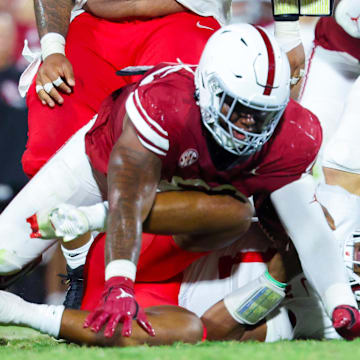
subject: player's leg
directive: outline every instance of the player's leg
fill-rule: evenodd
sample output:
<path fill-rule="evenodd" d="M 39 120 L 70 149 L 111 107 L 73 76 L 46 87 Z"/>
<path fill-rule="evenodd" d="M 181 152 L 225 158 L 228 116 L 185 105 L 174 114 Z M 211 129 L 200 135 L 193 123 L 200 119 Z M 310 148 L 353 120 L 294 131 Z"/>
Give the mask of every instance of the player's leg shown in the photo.
<path fill-rule="evenodd" d="M 2 235 L 0 241 L 0 275 L 16 273 L 53 244 L 55 240 L 46 240 L 34 238 L 30 238 L 31 231 L 30 226 L 25 220 L 41 208 L 52 207 L 60 201 L 65 201 L 77 205 L 83 204 L 88 205 L 99 201 L 101 197 L 99 190 L 92 174 L 91 168 L 85 153 L 84 135 L 93 122 L 93 120 L 74 135 L 70 140 L 23 189 L 0 215 L 0 230 Z"/>
<path fill-rule="evenodd" d="M 134 53 L 136 65 L 154 65 L 160 62 L 176 62 L 180 61 L 186 64 L 198 64 L 203 49 L 208 39 L 214 32 L 220 28 L 219 23 L 212 17 L 206 17 L 188 12 L 182 12 L 145 22 L 139 26 L 144 33 L 151 33 L 151 36 L 142 39 L 138 46 L 140 50 Z M 135 76 L 130 79 L 133 81 L 139 79 L 139 76 Z"/>
<path fill-rule="evenodd" d="M 164 306 L 154 307 L 146 309 L 147 317 L 151 323 L 156 333 L 155 337 L 149 336 L 133 319 L 132 332 L 132 337 L 121 337 L 121 323 L 118 327 L 115 334 L 112 338 L 105 338 L 102 331 L 99 333 L 95 333 L 88 329 L 83 329 L 83 323 L 89 312 L 77 310 L 64 310 L 63 306 L 33 304 L 25 301 L 16 295 L 4 291 L 0 291 L 0 323 L 5 324 L 22 325 L 30 327 L 53 336 L 81 344 L 104 346 L 132 346 L 144 344 L 155 345 L 162 345 L 171 344 L 178 341 L 192 343 L 196 343 L 202 339 L 204 331 L 201 320 L 194 314 L 182 308 L 175 306 Z"/>
<path fill-rule="evenodd" d="M 145 309 L 147 317 L 155 331 L 155 337 L 150 336 L 139 326 L 135 320 L 133 322 L 133 328 L 131 337 L 121 337 L 121 323 L 118 327 L 113 337 L 109 338 L 104 337 L 102 330 L 99 334 L 83 328 L 83 323 L 88 313 L 84 311 L 69 310 L 65 310 L 61 325 L 59 337 L 75 342 L 83 344 L 103 346 L 132 346 L 144 344 L 153 345 L 167 345 L 176 342 L 197 343 L 203 338 L 204 329 L 201 320 L 194 314 L 183 308 L 175 306 L 159 306 Z"/>
<path fill-rule="evenodd" d="M 323 147 L 335 132 L 340 120 L 344 107 L 344 100 L 349 92 L 353 82 L 357 78 L 356 69 L 357 65 L 337 51 L 330 51 L 316 45 L 309 60 L 308 69 L 307 73 L 305 77 L 305 82 L 301 96 L 301 104 L 316 114 L 321 123 L 324 133 Z"/>
<path fill-rule="evenodd" d="M 357 135 L 360 128 L 358 117 L 359 107 L 358 103 L 360 94 L 360 76 L 354 83 L 346 100 L 343 113 L 341 117 L 340 123 L 335 133 L 327 145 L 324 152 L 324 159 L 323 163 L 326 182 L 331 185 L 339 185 L 351 193 L 360 196 L 360 152 L 358 144 L 359 139 Z M 357 73 L 360 73 L 360 65 Z"/>

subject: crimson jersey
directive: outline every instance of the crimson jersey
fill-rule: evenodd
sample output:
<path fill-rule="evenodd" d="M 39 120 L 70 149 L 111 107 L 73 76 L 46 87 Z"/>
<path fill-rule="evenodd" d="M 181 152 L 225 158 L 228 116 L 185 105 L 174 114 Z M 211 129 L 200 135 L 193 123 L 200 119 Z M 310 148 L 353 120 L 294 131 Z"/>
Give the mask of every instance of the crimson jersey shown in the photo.
<path fill-rule="evenodd" d="M 315 43 L 321 46 L 326 49 L 336 51 L 345 52 L 360 60 L 360 39 L 355 38 L 351 36 L 339 25 L 337 23 L 333 17 L 324 17 L 319 20 L 316 26 L 315 31 Z"/>
<path fill-rule="evenodd" d="M 315 159 L 321 144 L 322 132 L 318 119 L 308 110 L 291 100 L 271 139 L 255 155 L 225 171 L 218 170 L 212 160 L 205 135 L 207 130 L 203 128 L 200 111 L 195 99 L 194 73 L 192 68 L 180 65 L 160 64 L 149 72 L 137 83 L 119 90 L 104 102 L 96 122 L 86 136 L 86 151 L 94 168 L 106 174 L 111 149 L 121 134 L 125 108 L 137 132 L 138 137 L 143 146 L 157 155 L 162 159 L 162 179 L 181 188 L 195 187 L 216 191 L 237 191 L 247 196 L 262 193 L 270 193 L 298 179 L 304 172 L 308 171 Z"/>

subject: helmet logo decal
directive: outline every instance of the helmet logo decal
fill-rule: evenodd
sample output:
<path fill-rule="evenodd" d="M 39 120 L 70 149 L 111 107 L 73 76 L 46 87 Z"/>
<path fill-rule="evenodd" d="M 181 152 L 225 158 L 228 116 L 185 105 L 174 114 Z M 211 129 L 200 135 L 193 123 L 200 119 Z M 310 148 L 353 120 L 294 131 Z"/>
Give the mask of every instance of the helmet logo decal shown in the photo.
<path fill-rule="evenodd" d="M 255 27 L 259 32 L 261 36 L 262 37 L 266 47 L 268 55 L 268 64 L 269 62 L 268 74 L 266 83 L 263 95 L 270 95 L 273 88 L 274 88 L 275 70 L 275 58 L 274 51 L 269 38 L 265 32 L 260 28 L 260 27 L 256 26 Z"/>
<path fill-rule="evenodd" d="M 199 155 L 196 149 L 191 148 L 186 150 L 185 150 L 180 157 L 178 164 L 182 168 L 190 166 L 193 164 L 198 160 L 199 156 Z"/>

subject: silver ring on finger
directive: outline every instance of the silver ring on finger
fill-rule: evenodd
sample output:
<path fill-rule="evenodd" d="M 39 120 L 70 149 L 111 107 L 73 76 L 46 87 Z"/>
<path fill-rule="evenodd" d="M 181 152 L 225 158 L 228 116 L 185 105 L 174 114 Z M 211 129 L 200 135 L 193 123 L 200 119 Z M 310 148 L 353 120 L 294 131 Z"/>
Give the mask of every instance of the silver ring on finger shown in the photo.
<path fill-rule="evenodd" d="M 37 94 L 42 90 L 44 89 L 42 85 L 36 85 L 36 88 L 35 89 Z"/>
<path fill-rule="evenodd" d="M 43 89 L 44 89 L 46 93 L 50 93 L 50 91 L 54 88 L 53 84 L 49 82 L 50 83 L 47 83 L 43 85 Z"/>
<path fill-rule="evenodd" d="M 62 78 L 59 76 L 58 78 L 53 81 L 52 82 L 54 86 L 59 87 L 63 82 Z"/>

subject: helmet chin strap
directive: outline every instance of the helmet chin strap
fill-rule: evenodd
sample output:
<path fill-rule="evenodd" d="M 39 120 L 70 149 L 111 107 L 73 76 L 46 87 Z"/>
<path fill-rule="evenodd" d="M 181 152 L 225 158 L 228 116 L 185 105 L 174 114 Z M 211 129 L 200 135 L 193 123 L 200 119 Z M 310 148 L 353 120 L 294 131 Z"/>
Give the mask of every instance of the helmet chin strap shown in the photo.
<path fill-rule="evenodd" d="M 251 156 L 251 155 L 244 156 L 236 155 L 230 152 L 225 149 L 215 140 L 213 136 L 208 130 L 209 129 L 204 129 L 207 146 L 211 159 L 215 167 L 220 171 L 226 171 L 231 169 L 238 165 L 247 161 Z"/>

